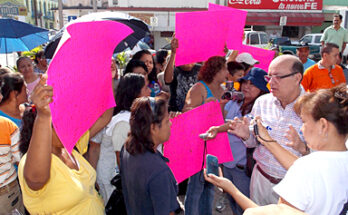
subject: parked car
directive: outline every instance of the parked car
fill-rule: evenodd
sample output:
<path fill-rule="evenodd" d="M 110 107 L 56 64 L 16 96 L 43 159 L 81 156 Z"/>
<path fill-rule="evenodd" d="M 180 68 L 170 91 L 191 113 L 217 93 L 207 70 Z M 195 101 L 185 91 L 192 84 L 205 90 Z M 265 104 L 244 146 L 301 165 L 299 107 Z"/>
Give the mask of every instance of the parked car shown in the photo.
<path fill-rule="evenodd" d="M 245 37 L 243 41 L 243 45 L 244 44 L 257 47 L 263 48 L 267 47 L 269 39 L 269 37 L 267 34 L 267 33 L 260 31 L 245 31 Z"/>
<path fill-rule="evenodd" d="M 307 34 L 302 37 L 299 41 L 300 42 L 306 42 L 310 45 L 314 45 L 319 46 L 321 47 L 321 43 L 320 40 L 322 36 L 322 33 L 315 33 L 311 34 Z M 347 61 L 348 53 L 348 44 L 345 49 L 344 51 L 343 49 L 343 61 L 345 62 Z"/>
<path fill-rule="evenodd" d="M 310 45 L 314 45 L 321 46 L 321 44 L 320 40 L 322 36 L 322 34 L 320 33 L 315 33 L 311 34 L 307 34 L 302 37 L 299 41 L 299 43 L 306 43 Z"/>
<path fill-rule="evenodd" d="M 287 37 L 278 37 L 270 40 L 271 46 L 272 47 L 277 47 L 281 53 L 286 54 L 296 55 L 296 51 L 297 47 L 299 44 L 299 42 L 291 42 L 291 40 Z M 316 60 L 316 61 L 320 59 L 320 45 L 316 45 L 308 43 L 306 43 L 306 41 L 300 40 L 300 43 L 303 44 L 303 43 L 309 45 L 310 54 L 309 55 L 310 58 Z"/>

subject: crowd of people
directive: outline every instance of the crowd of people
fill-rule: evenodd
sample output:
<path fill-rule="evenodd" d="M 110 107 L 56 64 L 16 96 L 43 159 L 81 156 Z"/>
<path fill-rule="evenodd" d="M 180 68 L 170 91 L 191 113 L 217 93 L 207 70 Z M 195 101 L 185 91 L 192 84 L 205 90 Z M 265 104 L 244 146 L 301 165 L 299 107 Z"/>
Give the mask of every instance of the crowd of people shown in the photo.
<path fill-rule="evenodd" d="M 348 155 L 347 146 L 348 124 L 348 100 L 347 75 L 341 62 L 343 49 L 348 38 L 337 39 L 333 30 L 341 18 L 337 14 L 334 18 L 334 25 L 324 33 L 320 62 L 309 60 L 309 48 L 305 43 L 297 48 L 297 56 L 287 55 L 276 56 L 270 64 L 267 72 L 257 67 L 259 60 L 255 60 L 251 53 L 239 53 L 235 50 L 230 56 L 212 56 L 204 62 L 175 66 L 176 51 L 180 43 L 174 34 L 171 44 L 171 52 L 159 50 L 154 57 L 147 49 L 137 52 L 121 72 L 114 58 L 109 61 L 116 106 L 106 110 L 78 141 L 71 154 L 65 149 L 52 124 L 52 113 L 49 105 L 52 101 L 54 89 L 46 84 L 48 64 L 42 51 L 38 52 L 34 59 L 20 56 L 17 61 L 18 73 L 6 68 L 0 68 L 0 214 L 16 213 L 21 214 L 104 214 L 106 205 L 112 204 L 115 186 L 110 183 L 119 174 L 122 186 L 123 204 L 127 214 L 176 214 L 184 210 L 186 215 L 212 214 L 214 210 L 215 185 L 225 191 L 222 199 L 227 198 L 234 214 L 346 214 L 348 198 Z M 167 164 L 168 160 L 163 154 L 163 145 L 171 135 L 171 123 L 170 119 L 212 101 L 219 101 L 225 124 L 211 126 L 207 132 L 209 141 L 222 132 L 228 132 L 228 140 L 234 160 L 221 164 L 218 175 L 208 174 L 203 169 L 178 186 L 174 176 Z M 184 208 L 178 202 L 178 193 L 185 194 Z"/>

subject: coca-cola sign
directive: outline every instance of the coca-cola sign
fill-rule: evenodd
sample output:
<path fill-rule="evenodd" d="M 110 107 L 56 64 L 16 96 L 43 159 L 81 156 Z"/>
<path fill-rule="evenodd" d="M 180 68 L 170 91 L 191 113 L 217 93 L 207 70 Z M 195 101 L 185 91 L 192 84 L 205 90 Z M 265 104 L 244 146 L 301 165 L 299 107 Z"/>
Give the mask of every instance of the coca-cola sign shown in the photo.
<path fill-rule="evenodd" d="M 241 9 L 262 9 L 283 10 L 322 10 L 323 0 L 228 0 L 228 6 L 231 7 Z"/>

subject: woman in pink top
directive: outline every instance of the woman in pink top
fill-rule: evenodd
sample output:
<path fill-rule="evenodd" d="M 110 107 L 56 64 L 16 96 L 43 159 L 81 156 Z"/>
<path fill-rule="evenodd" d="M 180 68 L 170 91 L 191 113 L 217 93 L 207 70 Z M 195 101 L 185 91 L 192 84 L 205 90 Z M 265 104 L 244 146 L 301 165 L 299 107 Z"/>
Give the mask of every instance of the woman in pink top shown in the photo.
<path fill-rule="evenodd" d="M 33 90 L 38 83 L 40 79 L 38 75 L 34 72 L 34 66 L 32 60 L 28 57 L 21 57 L 16 61 L 18 71 L 23 75 L 26 85 L 27 85 L 28 95 L 30 95 Z"/>

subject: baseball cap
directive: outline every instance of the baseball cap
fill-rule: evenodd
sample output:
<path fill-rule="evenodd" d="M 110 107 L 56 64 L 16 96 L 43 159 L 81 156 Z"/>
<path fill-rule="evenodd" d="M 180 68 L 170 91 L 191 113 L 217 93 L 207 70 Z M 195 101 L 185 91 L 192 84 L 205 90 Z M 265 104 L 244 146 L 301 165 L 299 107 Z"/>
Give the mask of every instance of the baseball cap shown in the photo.
<path fill-rule="evenodd" d="M 306 48 L 310 48 L 309 47 L 308 43 L 301 43 L 297 45 L 296 49 Z"/>
<path fill-rule="evenodd" d="M 243 53 L 239 54 L 236 58 L 236 61 L 239 63 L 245 63 L 251 65 L 257 64 L 260 62 L 256 60 L 252 57 L 252 55 L 248 53 Z"/>
<path fill-rule="evenodd" d="M 238 81 L 241 82 L 245 80 L 250 80 L 253 85 L 254 85 L 261 90 L 267 92 L 269 92 L 269 90 L 267 87 L 267 83 L 264 78 L 265 75 L 267 75 L 267 72 L 259 68 L 254 67 L 254 68 L 251 69 L 247 75 L 239 79 Z"/>

